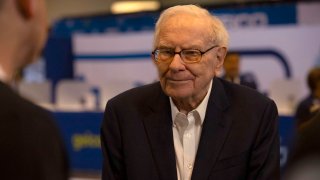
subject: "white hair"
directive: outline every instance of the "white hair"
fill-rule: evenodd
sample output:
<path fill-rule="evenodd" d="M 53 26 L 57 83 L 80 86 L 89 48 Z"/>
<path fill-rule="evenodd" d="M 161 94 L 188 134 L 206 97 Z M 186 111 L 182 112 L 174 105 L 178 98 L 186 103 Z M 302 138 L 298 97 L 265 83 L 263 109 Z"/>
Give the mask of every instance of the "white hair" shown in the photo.
<path fill-rule="evenodd" d="M 221 20 L 217 17 L 212 15 L 205 9 L 195 5 L 178 5 L 169 8 L 163 11 L 160 16 L 155 26 L 154 41 L 154 47 L 156 47 L 159 33 L 160 31 L 161 25 L 168 19 L 173 16 L 180 14 L 189 14 L 204 21 L 207 21 L 210 29 L 210 33 L 209 36 L 213 39 L 209 39 L 214 43 L 215 43 L 220 46 L 228 48 L 229 35 L 224 25 Z"/>

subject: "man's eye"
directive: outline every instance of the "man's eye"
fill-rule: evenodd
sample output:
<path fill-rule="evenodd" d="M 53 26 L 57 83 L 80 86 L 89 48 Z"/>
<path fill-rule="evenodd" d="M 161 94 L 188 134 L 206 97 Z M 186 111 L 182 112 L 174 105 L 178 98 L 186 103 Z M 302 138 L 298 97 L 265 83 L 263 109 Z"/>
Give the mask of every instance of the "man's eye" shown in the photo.
<path fill-rule="evenodd" d="M 183 54 L 186 56 L 191 57 L 195 57 L 200 55 L 200 52 L 196 50 L 186 50 L 188 51 L 183 51 Z"/>
<path fill-rule="evenodd" d="M 172 56 L 173 52 L 172 50 L 160 50 L 160 54 L 166 56 Z"/>

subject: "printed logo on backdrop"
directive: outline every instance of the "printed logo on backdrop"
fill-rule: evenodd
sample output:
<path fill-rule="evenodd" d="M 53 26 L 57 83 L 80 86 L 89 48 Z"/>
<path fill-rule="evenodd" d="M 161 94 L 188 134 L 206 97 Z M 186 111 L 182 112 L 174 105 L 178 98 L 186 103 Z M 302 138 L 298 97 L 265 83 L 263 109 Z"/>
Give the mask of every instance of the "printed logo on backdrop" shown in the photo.
<path fill-rule="evenodd" d="M 225 25 L 228 29 L 233 28 L 253 27 L 267 26 L 268 24 L 268 16 L 264 13 L 254 13 L 250 14 L 246 13 L 240 13 L 242 14 L 237 14 L 233 15 L 227 14 L 219 15 L 218 17 L 223 21 Z"/>
<path fill-rule="evenodd" d="M 225 24 L 227 28 L 236 28 L 253 27 L 257 27 L 271 25 L 297 24 L 297 12 L 295 4 L 279 4 L 277 5 L 248 7 L 242 8 L 221 9 L 215 10 L 211 10 L 210 12 L 220 17 Z"/>

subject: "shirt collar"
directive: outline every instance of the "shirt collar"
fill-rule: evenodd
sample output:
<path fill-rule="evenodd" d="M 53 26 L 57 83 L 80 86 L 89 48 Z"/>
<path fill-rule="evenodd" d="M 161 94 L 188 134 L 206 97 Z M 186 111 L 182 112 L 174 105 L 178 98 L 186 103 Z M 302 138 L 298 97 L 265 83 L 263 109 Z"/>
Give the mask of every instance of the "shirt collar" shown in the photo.
<path fill-rule="evenodd" d="M 199 105 L 198 107 L 191 111 L 191 112 L 196 111 L 198 112 L 201 120 L 201 124 L 203 123 L 205 116 L 206 111 L 209 98 L 210 94 L 211 94 L 212 84 L 212 79 L 211 82 L 210 82 L 208 91 L 205 97 Z M 171 108 L 172 120 L 173 122 L 176 116 L 179 112 L 179 111 L 176 106 L 173 102 L 172 98 L 170 97 L 169 96 Z"/>

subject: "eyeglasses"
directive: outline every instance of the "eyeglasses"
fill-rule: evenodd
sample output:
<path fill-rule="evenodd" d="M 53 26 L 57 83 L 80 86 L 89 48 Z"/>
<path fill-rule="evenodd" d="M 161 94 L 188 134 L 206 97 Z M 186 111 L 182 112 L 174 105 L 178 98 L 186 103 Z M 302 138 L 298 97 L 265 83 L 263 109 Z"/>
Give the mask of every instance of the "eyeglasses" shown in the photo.
<path fill-rule="evenodd" d="M 158 62 L 167 62 L 172 60 L 176 54 L 179 54 L 180 58 L 186 63 L 195 63 L 200 61 L 202 57 L 202 55 L 213 49 L 220 46 L 216 45 L 215 45 L 205 51 L 202 52 L 202 51 L 195 49 L 184 49 L 179 52 L 175 52 L 174 49 L 167 49 L 163 48 L 154 50 L 152 53 L 153 56 L 155 61 Z"/>

